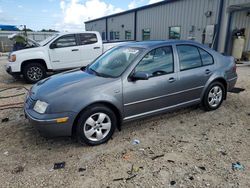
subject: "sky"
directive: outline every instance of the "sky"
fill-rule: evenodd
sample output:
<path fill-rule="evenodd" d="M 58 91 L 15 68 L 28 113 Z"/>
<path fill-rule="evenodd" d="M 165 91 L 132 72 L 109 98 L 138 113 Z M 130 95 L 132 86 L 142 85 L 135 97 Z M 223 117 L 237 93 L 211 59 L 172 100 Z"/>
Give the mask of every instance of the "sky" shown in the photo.
<path fill-rule="evenodd" d="M 15 25 L 22 30 L 23 25 L 26 25 L 26 27 L 36 31 L 43 29 L 52 29 L 60 31 L 82 31 L 85 29 L 84 22 L 85 21 L 116 13 L 135 8 L 145 5 L 155 3 L 162 0 L 0 0 L 0 24 L 4 24 Z"/>

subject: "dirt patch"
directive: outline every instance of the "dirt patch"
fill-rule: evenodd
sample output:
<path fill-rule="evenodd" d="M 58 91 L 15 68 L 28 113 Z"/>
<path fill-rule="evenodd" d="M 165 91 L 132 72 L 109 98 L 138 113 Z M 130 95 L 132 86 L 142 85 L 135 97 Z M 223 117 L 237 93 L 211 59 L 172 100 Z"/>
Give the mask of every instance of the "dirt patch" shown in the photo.
<path fill-rule="evenodd" d="M 0 93 L 0 106 L 14 107 L 0 110 L 0 125 L 0 177 L 1 187 L 57 187 L 61 186 L 68 187 L 195 187 L 250 187 L 250 116 L 250 66 L 238 66 L 239 79 L 237 87 L 246 89 L 238 94 L 229 93 L 228 98 L 218 110 L 210 112 L 205 112 L 199 108 L 193 107 L 131 123 L 123 125 L 121 132 L 116 131 L 112 139 L 106 144 L 95 147 L 81 146 L 69 138 L 48 139 L 41 137 L 25 118 L 21 107 L 27 91 L 31 86 L 26 84 L 21 80 L 15 80 L 4 71 L 4 60 L 0 60 L 0 91 L 7 88 L 11 88 Z M 232 163 L 239 162 L 244 166 L 244 170 L 232 170 Z M 54 163 L 66 162 L 64 168 L 53 170 Z M 132 144 L 135 139 L 140 140 L 139 144 Z"/>

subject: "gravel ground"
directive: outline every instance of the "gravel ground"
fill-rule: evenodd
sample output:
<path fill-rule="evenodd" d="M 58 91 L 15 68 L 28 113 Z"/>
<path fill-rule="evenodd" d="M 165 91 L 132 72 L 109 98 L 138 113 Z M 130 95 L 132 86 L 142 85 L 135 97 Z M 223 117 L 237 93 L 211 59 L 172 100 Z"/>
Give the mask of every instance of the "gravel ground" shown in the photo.
<path fill-rule="evenodd" d="M 240 77 L 236 86 L 247 89 L 239 94 L 228 93 L 228 98 L 218 110 L 210 112 L 205 112 L 197 107 L 193 107 L 131 123 L 124 125 L 121 132 L 116 131 L 112 139 L 106 144 L 94 147 L 82 146 L 68 138 L 47 139 L 40 136 L 25 118 L 21 107 L 27 90 L 32 85 L 27 85 L 21 80 L 15 80 L 5 73 L 4 66 L 6 60 L 2 58 L 0 62 L 0 114 L 0 187 L 129 187 L 234 187 L 250 187 L 250 84 L 250 66 L 240 66 L 237 70 Z M 58 162 L 66 162 L 64 169 L 53 170 L 53 165 Z M 244 170 L 231 170 L 234 162 L 239 162 L 244 166 Z M 136 145 L 131 144 L 134 139 L 140 140 L 140 144 Z M 5 118 L 9 118 L 8 122 L 2 122 Z M 6 88 L 13 88 L 8 90 L 1 91 Z M 15 95 L 10 98 L 4 97 Z"/>

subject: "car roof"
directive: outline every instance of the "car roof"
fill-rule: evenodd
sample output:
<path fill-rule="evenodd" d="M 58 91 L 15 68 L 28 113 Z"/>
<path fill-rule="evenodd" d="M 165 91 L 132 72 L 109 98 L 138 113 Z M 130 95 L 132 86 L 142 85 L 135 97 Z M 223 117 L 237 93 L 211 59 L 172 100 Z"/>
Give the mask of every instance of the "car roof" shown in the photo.
<path fill-rule="evenodd" d="M 77 32 L 58 32 L 57 34 L 61 35 L 59 36 L 70 34 L 81 34 L 88 33 L 99 34 L 99 32 L 95 31 L 79 31 Z"/>
<path fill-rule="evenodd" d="M 172 40 L 159 40 L 149 41 L 133 42 L 129 42 L 123 45 L 126 46 L 132 47 L 145 48 L 153 48 L 159 46 L 167 45 L 180 44 L 185 44 L 196 45 L 200 46 L 201 44 L 197 42 L 189 40 L 174 40 L 170 39 Z"/>

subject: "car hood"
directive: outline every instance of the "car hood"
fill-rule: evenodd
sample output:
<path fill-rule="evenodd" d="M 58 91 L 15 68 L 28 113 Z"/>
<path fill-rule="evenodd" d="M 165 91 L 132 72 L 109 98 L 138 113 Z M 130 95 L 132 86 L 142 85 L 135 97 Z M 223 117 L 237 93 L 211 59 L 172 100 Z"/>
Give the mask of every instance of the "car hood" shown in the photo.
<path fill-rule="evenodd" d="M 15 51 L 12 52 L 12 54 L 16 54 L 18 56 L 20 55 L 18 54 L 23 55 L 25 53 L 30 53 L 28 54 L 35 52 L 43 51 L 44 49 L 44 47 L 40 46 L 33 46 L 31 47 L 26 47 L 22 49 Z"/>
<path fill-rule="evenodd" d="M 77 70 L 73 70 L 52 76 L 40 81 L 36 84 L 33 87 L 30 93 L 31 97 L 35 100 L 43 100 L 47 102 L 49 102 L 57 99 L 64 96 L 67 96 L 67 98 L 73 97 L 75 93 L 81 92 L 83 95 L 88 93 L 90 90 L 94 90 L 98 88 L 98 86 L 108 83 L 112 82 L 114 79 L 101 77 L 91 74 L 88 73 L 80 69 L 75 69 Z"/>

